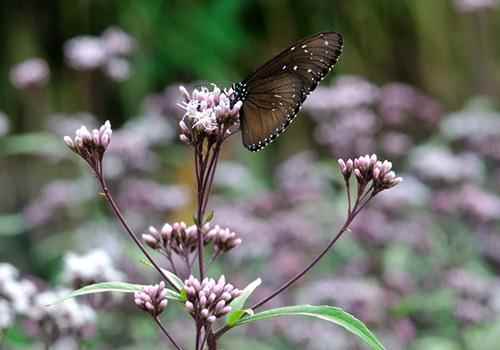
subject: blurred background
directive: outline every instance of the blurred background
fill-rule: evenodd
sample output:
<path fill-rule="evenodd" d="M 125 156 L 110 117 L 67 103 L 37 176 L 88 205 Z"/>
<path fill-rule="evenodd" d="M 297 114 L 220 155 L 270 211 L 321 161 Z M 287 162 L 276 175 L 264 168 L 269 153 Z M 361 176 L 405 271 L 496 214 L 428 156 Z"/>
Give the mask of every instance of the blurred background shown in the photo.
<path fill-rule="evenodd" d="M 495 0 L 307 1 L 195 1 L 114 1 L 2 1 L 0 8 L 0 282 L 0 349 L 158 349 L 162 340 L 151 321 L 131 304 L 131 297 L 112 296 L 75 300 L 50 309 L 43 306 L 72 288 L 94 281 L 117 280 L 154 284 L 158 276 L 140 262 L 141 257 L 111 216 L 86 165 L 66 148 L 61 139 L 82 125 L 95 128 L 109 118 L 115 131 L 105 165 L 112 189 L 135 230 L 143 233 L 149 225 L 184 220 L 190 224 L 194 207 L 192 153 L 177 139 L 179 84 L 192 87 L 208 81 L 228 87 L 296 40 L 319 31 L 334 30 L 345 34 L 345 49 L 339 65 L 308 100 L 297 122 L 280 140 L 257 155 L 244 150 L 237 134 L 225 147 L 211 203 L 217 223 L 229 226 L 242 236 L 244 243 L 211 267 L 210 275 L 223 274 L 239 288 L 260 276 L 265 281 L 254 296 L 263 296 L 295 273 L 321 249 L 343 221 L 346 202 L 335 159 L 373 153 L 393 161 L 395 169 L 406 179 L 401 186 L 382 194 L 359 216 L 353 229 L 306 279 L 273 303 L 275 307 L 299 302 L 341 306 L 367 323 L 390 349 L 435 350 L 498 349 L 500 337 L 500 113 L 498 109 L 500 74 L 500 3 Z M 323 322 L 283 319 L 234 331 L 225 338 L 223 347 L 241 349 L 365 349 L 351 334 Z M 165 316 L 168 329 L 186 345 L 193 340 L 192 324 L 179 307 L 172 304 Z"/>

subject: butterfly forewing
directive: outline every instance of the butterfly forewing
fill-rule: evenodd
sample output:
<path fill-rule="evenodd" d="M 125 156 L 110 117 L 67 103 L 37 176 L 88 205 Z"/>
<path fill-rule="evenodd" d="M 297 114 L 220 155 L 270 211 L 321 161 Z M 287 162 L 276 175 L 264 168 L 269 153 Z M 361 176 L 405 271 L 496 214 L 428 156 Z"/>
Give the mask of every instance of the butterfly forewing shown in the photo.
<path fill-rule="evenodd" d="M 252 93 L 252 98 L 246 100 L 243 105 L 240 114 L 243 142 L 251 151 L 257 147 L 261 146 L 274 140 L 285 127 L 283 123 L 289 123 L 288 119 L 282 117 L 285 115 L 291 116 L 297 113 L 297 107 L 296 98 L 298 95 L 297 90 L 303 84 L 297 76 L 281 75 L 267 84 L 262 84 L 256 91 Z M 248 126 L 246 123 L 252 123 Z"/>
<path fill-rule="evenodd" d="M 342 38 L 340 34 L 331 32 L 332 33 L 322 33 L 299 41 L 262 66 L 236 87 L 236 94 L 243 102 L 240 117 L 244 145 L 253 152 L 261 149 L 271 142 L 286 129 L 296 116 L 302 104 L 308 95 L 326 75 L 336 63 L 341 53 L 342 45 Z"/>

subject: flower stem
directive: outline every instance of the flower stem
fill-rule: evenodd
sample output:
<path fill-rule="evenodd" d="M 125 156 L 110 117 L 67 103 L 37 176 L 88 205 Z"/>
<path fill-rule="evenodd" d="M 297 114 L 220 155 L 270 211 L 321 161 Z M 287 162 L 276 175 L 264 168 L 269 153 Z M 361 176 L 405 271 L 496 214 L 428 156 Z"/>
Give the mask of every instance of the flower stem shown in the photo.
<path fill-rule="evenodd" d="M 183 350 L 181 346 L 179 345 L 178 344 L 169 333 L 161 322 L 159 318 L 157 317 L 153 317 L 155 321 L 159 327 L 169 340 L 174 346 L 177 350 Z"/>
<path fill-rule="evenodd" d="M 114 200 L 112 195 L 101 172 L 97 173 L 97 177 L 100 184 L 105 197 L 108 203 L 112 209 L 115 215 L 118 219 L 130 237 L 150 262 L 156 269 L 165 280 L 178 292 L 180 291 L 176 286 L 164 272 L 147 251 L 145 247 L 141 243 L 131 228 L 126 221 L 121 211 L 118 206 Z"/>

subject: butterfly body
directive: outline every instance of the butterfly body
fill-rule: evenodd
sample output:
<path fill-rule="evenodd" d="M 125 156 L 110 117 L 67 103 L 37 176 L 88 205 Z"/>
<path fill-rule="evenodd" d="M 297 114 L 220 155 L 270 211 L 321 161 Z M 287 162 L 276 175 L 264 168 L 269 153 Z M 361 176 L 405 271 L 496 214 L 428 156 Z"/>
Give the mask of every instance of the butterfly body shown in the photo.
<path fill-rule="evenodd" d="M 266 63 L 244 80 L 233 85 L 233 93 L 231 97 L 234 104 L 238 101 L 243 102 L 240 112 L 240 123 L 244 146 L 251 151 L 259 151 L 275 140 L 293 122 L 306 98 L 333 67 L 341 53 L 343 42 L 341 34 L 333 32 L 327 32 L 315 35 L 297 42 Z"/>

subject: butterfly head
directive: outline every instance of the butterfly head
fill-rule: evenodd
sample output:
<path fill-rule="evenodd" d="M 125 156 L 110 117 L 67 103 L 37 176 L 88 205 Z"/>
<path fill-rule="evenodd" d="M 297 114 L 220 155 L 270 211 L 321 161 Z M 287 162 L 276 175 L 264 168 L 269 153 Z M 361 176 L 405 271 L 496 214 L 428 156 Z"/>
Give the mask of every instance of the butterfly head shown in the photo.
<path fill-rule="evenodd" d="M 246 98 L 248 94 L 248 92 L 246 84 L 242 82 L 238 82 L 238 83 L 233 84 L 230 90 L 233 93 L 230 95 L 231 101 L 231 108 L 239 101 L 243 102 Z"/>

